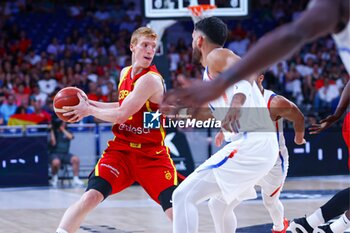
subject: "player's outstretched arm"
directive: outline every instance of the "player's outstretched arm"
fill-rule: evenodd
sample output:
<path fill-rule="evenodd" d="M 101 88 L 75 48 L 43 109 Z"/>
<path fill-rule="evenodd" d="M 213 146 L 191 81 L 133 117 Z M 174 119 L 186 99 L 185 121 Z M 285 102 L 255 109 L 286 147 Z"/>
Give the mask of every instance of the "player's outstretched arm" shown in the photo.
<path fill-rule="evenodd" d="M 302 13 L 300 17 L 295 21 L 280 27 L 261 38 L 253 48 L 246 54 L 244 58 L 221 75 L 221 78 L 226 79 L 226 85 L 230 85 L 235 82 L 261 71 L 269 66 L 290 55 L 299 49 L 304 44 L 314 39 L 334 32 L 337 26 L 339 20 L 340 4 L 340 0 L 318 0 Z"/>
<path fill-rule="evenodd" d="M 295 133 L 295 137 L 294 142 L 299 145 L 306 143 L 305 138 L 304 140 L 305 128 L 304 116 L 300 110 L 295 104 L 284 97 L 278 95 L 272 99 L 270 111 L 271 116 L 274 117 L 281 117 L 294 123 L 293 124 L 293 125 Z"/>
<path fill-rule="evenodd" d="M 317 134 L 328 128 L 332 125 L 339 120 L 346 110 L 350 103 L 350 82 L 349 80 L 343 91 L 335 113 L 326 117 L 326 118 L 321 120 L 319 124 L 313 124 L 310 128 L 310 134 Z"/>
<path fill-rule="evenodd" d="M 175 104 L 185 106 L 197 106 L 201 104 L 217 98 L 230 86 L 234 83 L 244 79 L 248 79 L 253 75 L 258 73 L 264 69 L 293 53 L 306 43 L 318 37 L 326 35 L 335 31 L 339 19 L 340 5 L 340 0 L 317 0 L 309 9 L 305 10 L 299 18 L 295 21 L 280 27 L 261 38 L 248 52 L 243 59 L 239 61 L 224 72 L 211 82 L 202 83 L 192 87 L 181 90 L 171 91 L 167 94 L 164 103 L 169 104 Z"/>

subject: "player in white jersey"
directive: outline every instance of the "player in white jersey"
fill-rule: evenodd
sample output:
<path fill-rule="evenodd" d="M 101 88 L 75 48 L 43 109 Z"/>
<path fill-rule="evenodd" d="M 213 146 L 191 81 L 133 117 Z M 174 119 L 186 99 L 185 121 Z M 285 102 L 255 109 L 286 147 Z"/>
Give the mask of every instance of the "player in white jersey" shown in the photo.
<path fill-rule="evenodd" d="M 293 122 L 295 133 L 295 143 L 299 145 L 305 143 L 304 136 L 304 116 L 295 104 L 283 97 L 278 95 L 271 91 L 263 88 L 262 83 L 265 76 L 261 75 L 257 78 L 258 85 L 264 98 L 270 113 L 271 119 L 276 128 L 276 137 L 278 138 L 279 148 L 279 156 L 276 163 L 267 175 L 257 183 L 262 188 L 262 195 L 264 204 L 270 215 L 273 221 L 273 226 L 272 233 L 285 233 L 288 227 L 288 220 L 284 218 L 284 208 L 279 198 L 287 173 L 289 165 L 289 157 L 283 133 L 283 119 Z M 233 210 L 240 202 L 235 201 L 228 205 L 219 197 L 210 200 L 209 205 L 215 225 L 216 233 L 224 233 L 235 232 L 237 225 L 235 216 Z"/>
<path fill-rule="evenodd" d="M 235 140 L 227 145 L 201 165 L 189 176 L 185 180 L 176 190 L 173 195 L 173 210 L 174 212 L 173 233 L 193 233 L 198 232 L 198 212 L 197 205 L 201 202 L 211 197 L 222 196 L 226 203 L 230 203 L 234 200 L 243 200 L 257 197 L 253 186 L 272 169 L 278 155 L 278 146 L 277 139 L 274 132 L 272 132 L 273 126 L 263 97 L 253 78 L 249 81 L 243 81 L 236 84 L 231 94 L 232 100 L 227 99 L 231 106 L 225 118 L 225 122 L 233 122 L 239 124 L 238 133 L 234 136 Z M 227 57 L 218 54 L 228 53 L 228 51 L 222 48 L 227 36 L 227 27 L 221 20 L 215 17 L 210 17 L 202 20 L 195 24 L 195 28 L 193 34 L 193 58 L 200 62 L 204 67 L 208 66 L 209 74 L 222 71 L 223 67 L 227 67 L 232 56 Z M 215 57 L 218 59 L 210 59 Z"/>
<path fill-rule="evenodd" d="M 350 0 L 311 0 L 308 8 L 303 12 L 292 22 L 282 26 L 260 39 L 251 50 L 249 50 L 243 59 L 230 67 L 228 70 L 219 75 L 219 77 L 210 82 L 198 83 L 187 88 L 168 92 L 163 102 L 164 106 L 175 105 L 178 107 L 195 106 L 199 106 L 217 98 L 230 86 L 239 80 L 246 79 L 251 75 L 260 71 L 275 63 L 298 50 L 303 45 L 315 39 L 326 35 L 333 34 L 341 57 L 346 68 L 350 74 L 349 44 L 350 45 L 349 35 L 350 9 Z M 348 196 L 344 195 L 335 195 L 330 203 L 326 203 L 327 207 L 328 217 L 335 217 L 339 210 L 343 211 L 347 210 L 339 221 L 344 221 L 337 227 L 334 226 L 332 231 L 335 232 L 334 228 L 341 229 L 346 229 L 350 224 L 350 219 L 349 202 Z M 328 220 L 323 213 L 318 213 L 318 219 L 311 222 L 311 231 L 300 231 L 303 232 L 312 232 L 312 228 L 316 227 L 318 223 Z M 338 114 L 333 117 L 326 118 L 320 125 L 322 129 L 332 124 L 342 114 Z M 349 81 L 344 91 L 349 93 Z M 347 107 L 342 103 L 339 107 L 343 110 Z"/>

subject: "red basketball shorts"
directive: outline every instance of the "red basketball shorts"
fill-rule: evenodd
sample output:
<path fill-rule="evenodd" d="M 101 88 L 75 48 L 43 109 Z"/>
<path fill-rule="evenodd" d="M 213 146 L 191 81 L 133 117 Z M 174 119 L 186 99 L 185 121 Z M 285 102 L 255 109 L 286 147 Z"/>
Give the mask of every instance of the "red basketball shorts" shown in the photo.
<path fill-rule="evenodd" d="M 177 173 L 173 161 L 170 157 L 169 149 L 165 146 L 158 146 L 143 148 L 132 148 L 129 144 L 123 143 L 114 143 L 112 148 L 107 148 L 95 167 L 95 176 L 99 176 L 109 182 L 112 187 L 112 194 L 117 193 L 132 185 L 135 181 L 139 183 L 149 195 L 154 200 L 159 204 L 158 195 L 164 190 L 170 187 L 178 184 Z"/>

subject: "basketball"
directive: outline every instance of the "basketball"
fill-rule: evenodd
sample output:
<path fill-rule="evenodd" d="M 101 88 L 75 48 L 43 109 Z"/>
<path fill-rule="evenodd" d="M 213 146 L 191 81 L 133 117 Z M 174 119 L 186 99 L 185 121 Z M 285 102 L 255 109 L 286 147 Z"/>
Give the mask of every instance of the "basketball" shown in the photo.
<path fill-rule="evenodd" d="M 74 106 L 79 104 L 79 99 L 77 95 L 78 92 L 80 92 L 82 96 L 86 99 L 88 99 L 86 94 L 81 89 L 74 87 L 68 87 L 61 89 L 55 96 L 53 102 L 54 111 L 59 118 L 64 121 L 67 122 L 71 116 L 66 117 L 62 115 L 67 111 L 62 108 L 64 106 Z"/>

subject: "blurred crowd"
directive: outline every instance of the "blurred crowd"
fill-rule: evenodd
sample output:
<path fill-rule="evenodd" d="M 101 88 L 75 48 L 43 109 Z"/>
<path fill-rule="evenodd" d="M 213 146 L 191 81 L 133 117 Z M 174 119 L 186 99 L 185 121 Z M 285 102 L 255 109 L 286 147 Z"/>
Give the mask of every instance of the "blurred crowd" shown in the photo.
<path fill-rule="evenodd" d="M 36 114 L 42 116 L 42 123 L 49 123 L 53 114 L 52 101 L 56 91 L 67 86 L 75 86 L 85 91 L 90 99 L 107 102 L 118 100 L 117 89 L 121 69 L 131 64 L 129 40 L 134 29 L 146 25 L 147 21 L 142 16 L 140 1 L 123 0 L 103 1 L 43 1 L 17 0 L 15 1 L 1 1 L 0 9 L 0 124 L 7 125 L 14 114 Z M 299 49 L 290 59 L 277 63 L 265 72 L 265 86 L 291 99 L 300 107 L 310 112 L 310 116 L 316 118 L 322 112 L 329 112 L 335 108 L 342 90 L 349 77 L 337 54 L 335 44 L 329 36 Z M 226 19 L 230 29 L 230 33 L 226 46 L 242 57 L 263 34 L 275 27 L 298 17 L 307 4 L 308 0 L 258 0 L 252 4 L 251 17 L 241 20 Z M 172 38 L 167 46 L 170 76 L 164 78 L 169 80 L 170 88 L 179 87 L 178 77 L 202 79 L 202 67 L 191 63 L 192 50 L 191 45 L 191 22 L 177 22 L 183 31 L 180 36 Z M 61 22 L 67 22 L 67 28 L 57 25 L 48 26 L 47 31 L 32 24 L 34 17 L 38 17 L 38 24 L 43 26 L 44 20 L 57 13 Z M 95 119 L 87 118 L 84 122 L 95 122 Z M 29 24 L 22 23 L 28 18 L 32 20 Z M 48 34 L 53 36 L 46 40 Z"/>

